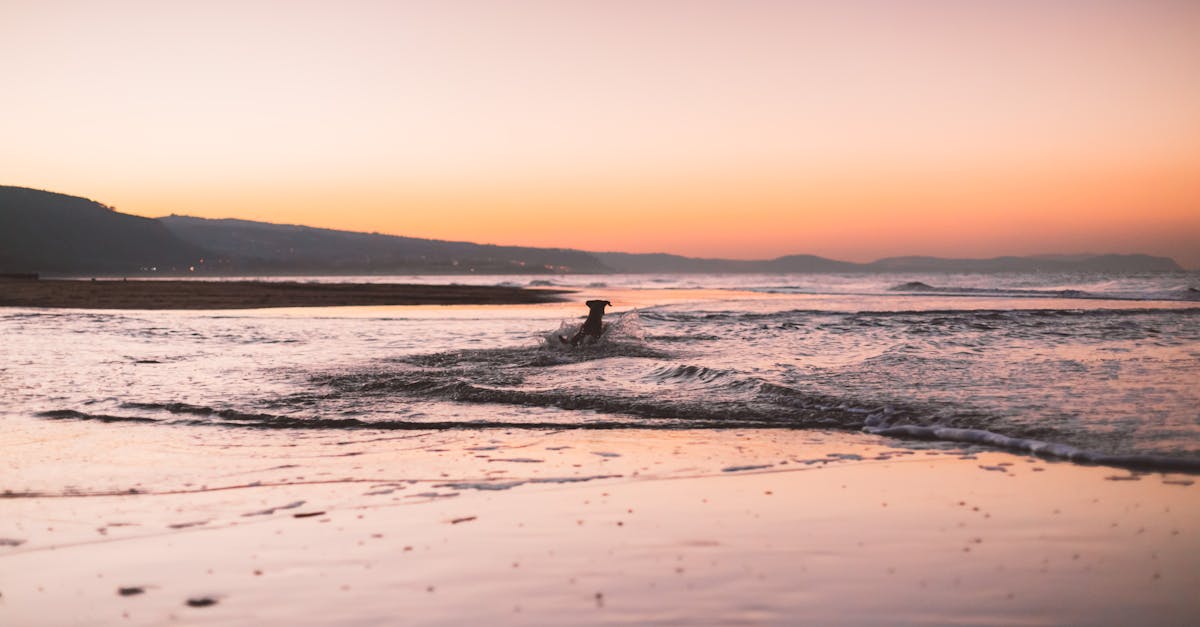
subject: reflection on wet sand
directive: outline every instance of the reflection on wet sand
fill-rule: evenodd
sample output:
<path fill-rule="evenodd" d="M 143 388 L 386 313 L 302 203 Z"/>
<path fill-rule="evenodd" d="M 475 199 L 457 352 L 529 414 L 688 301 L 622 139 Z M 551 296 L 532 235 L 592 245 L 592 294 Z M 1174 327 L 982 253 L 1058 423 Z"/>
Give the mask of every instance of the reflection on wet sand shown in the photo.
<path fill-rule="evenodd" d="M 1085 467 L 944 444 L 892 445 L 874 436 L 794 431 L 521 431 L 256 433 L 30 420 L 9 432 L 0 538 L 0 622 L 7 624 L 72 624 L 82 621 L 157 624 L 174 619 L 214 620 L 226 624 L 367 624 L 407 617 L 425 624 L 500 623 L 836 623 L 1021 622 L 1182 624 L 1200 609 L 1193 592 L 1200 581 L 1200 506 L 1191 477 Z"/>

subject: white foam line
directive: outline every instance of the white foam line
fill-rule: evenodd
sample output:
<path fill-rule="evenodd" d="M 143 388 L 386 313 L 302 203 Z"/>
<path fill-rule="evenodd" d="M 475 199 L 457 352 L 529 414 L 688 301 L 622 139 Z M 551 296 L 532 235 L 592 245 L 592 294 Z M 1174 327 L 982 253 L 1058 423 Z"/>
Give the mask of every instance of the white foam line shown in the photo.
<path fill-rule="evenodd" d="M 911 425 L 901 425 L 888 427 L 863 427 L 865 432 L 877 435 L 902 438 L 932 439 L 955 442 L 983 444 L 1014 451 L 1028 452 L 1037 455 L 1058 458 L 1078 463 L 1165 470 L 1179 470 L 1200 472 L 1200 460 L 1175 458 L 1151 455 L 1112 455 L 1089 451 L 1063 444 L 1007 436 L 984 430 Z"/>

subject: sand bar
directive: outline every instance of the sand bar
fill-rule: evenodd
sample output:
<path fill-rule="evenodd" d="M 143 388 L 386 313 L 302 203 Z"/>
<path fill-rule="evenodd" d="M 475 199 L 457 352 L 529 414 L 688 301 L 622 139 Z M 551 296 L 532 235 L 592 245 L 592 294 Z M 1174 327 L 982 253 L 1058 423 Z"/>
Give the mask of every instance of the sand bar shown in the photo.
<path fill-rule="evenodd" d="M 361 283 L 309 283 L 264 281 L 122 280 L 0 280 L 0 306 L 90 309 L 198 310 L 297 307 L 372 306 L 395 305 L 484 305 L 545 303 L 559 300 L 563 290 L 492 286 L 440 285 Z"/>

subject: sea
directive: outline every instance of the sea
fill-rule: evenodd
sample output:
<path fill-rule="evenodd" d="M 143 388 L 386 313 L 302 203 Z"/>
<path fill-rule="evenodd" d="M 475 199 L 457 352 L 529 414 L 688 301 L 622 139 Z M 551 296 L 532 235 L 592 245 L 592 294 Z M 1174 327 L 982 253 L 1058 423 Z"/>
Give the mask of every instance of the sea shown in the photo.
<path fill-rule="evenodd" d="M 352 440 L 394 431 L 511 430 L 808 430 L 870 433 L 897 442 L 948 442 L 1027 453 L 1071 462 L 1166 470 L 1200 471 L 1200 278 L 1199 274 L 803 274 L 251 277 L 260 280 L 508 285 L 562 289 L 563 302 L 544 305 L 314 308 L 206 311 L 119 311 L 17 308 L 0 309 L 0 418 L 8 429 L 29 421 L 88 421 L 115 429 L 133 426 L 178 430 L 182 437 L 245 439 L 262 430 L 333 433 Z M 574 347 L 561 341 L 581 325 L 589 298 L 612 301 L 600 340 Z"/>

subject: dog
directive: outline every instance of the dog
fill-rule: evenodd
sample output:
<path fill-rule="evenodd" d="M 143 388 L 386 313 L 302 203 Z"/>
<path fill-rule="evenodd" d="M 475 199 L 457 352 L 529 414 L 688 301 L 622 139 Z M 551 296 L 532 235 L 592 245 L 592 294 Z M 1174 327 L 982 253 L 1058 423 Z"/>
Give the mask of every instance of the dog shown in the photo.
<path fill-rule="evenodd" d="M 599 339 L 603 331 L 602 321 L 605 311 L 605 306 L 611 306 L 610 302 L 606 300 L 590 300 L 585 303 L 589 308 L 589 313 L 585 321 L 577 333 L 569 340 L 564 336 L 559 336 L 560 341 L 565 344 L 568 343 L 572 346 L 576 346 L 587 337 L 591 337 L 593 342 Z"/>

